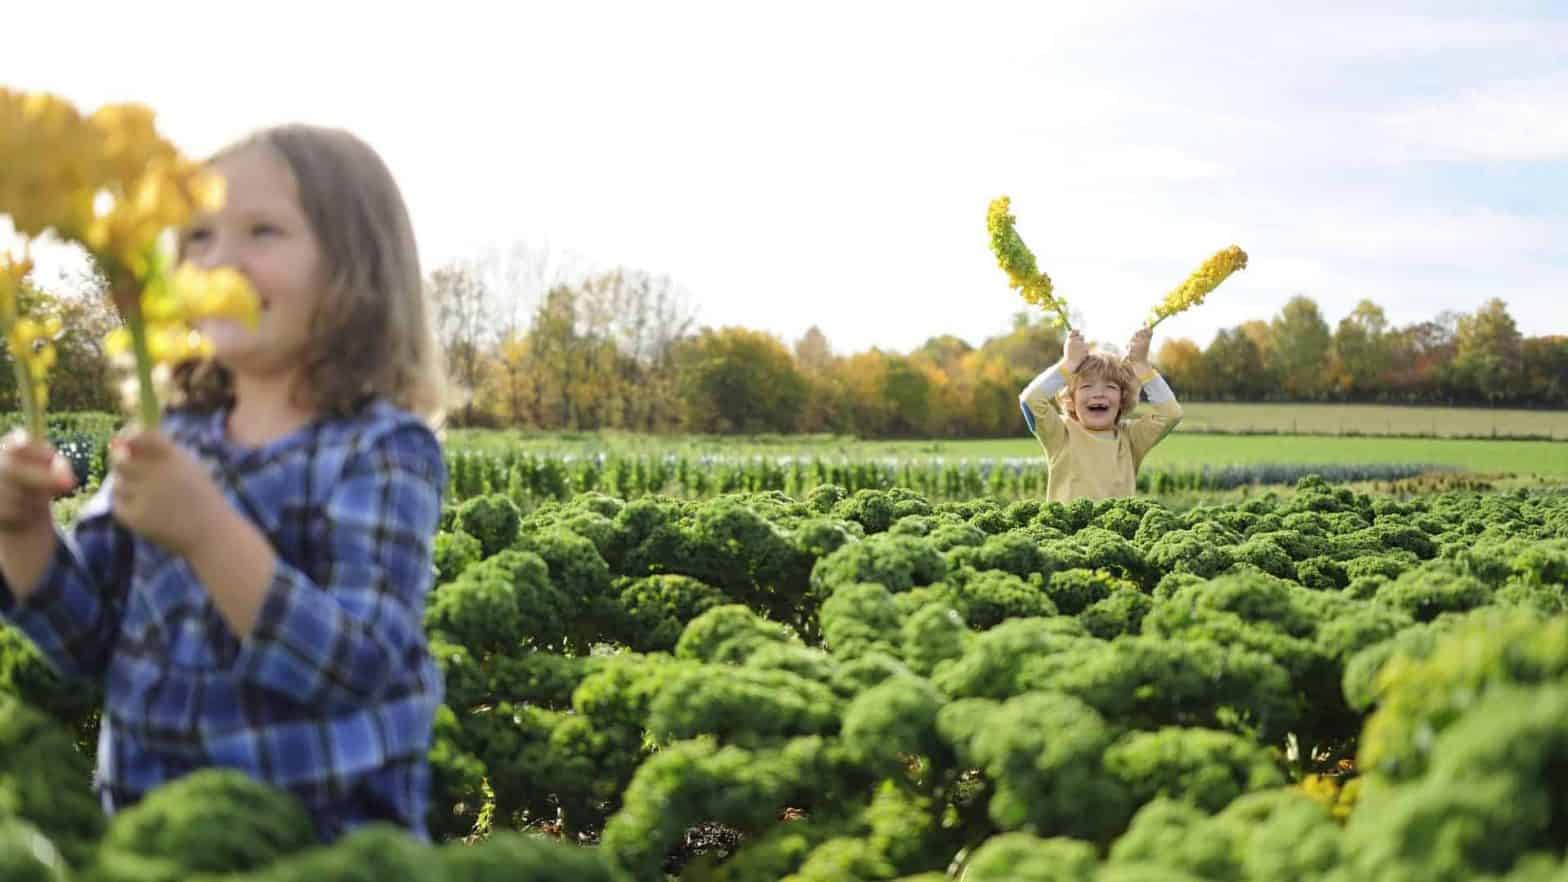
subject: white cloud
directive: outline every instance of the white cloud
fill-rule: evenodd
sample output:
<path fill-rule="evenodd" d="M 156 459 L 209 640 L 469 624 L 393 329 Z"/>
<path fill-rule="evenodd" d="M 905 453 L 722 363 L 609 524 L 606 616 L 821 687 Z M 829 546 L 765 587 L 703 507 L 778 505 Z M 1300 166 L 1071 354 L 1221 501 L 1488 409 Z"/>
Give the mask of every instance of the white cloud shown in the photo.
<path fill-rule="evenodd" d="M 1495 83 L 1463 91 L 1460 95 L 1422 103 L 1387 115 L 1383 122 L 1393 137 L 1410 148 L 1412 157 L 1469 158 L 1484 160 L 1568 160 L 1568 74 L 1537 79 Z"/>
<path fill-rule="evenodd" d="M 1568 23 L 1503 17 L 1502 9 L 1493 18 L 1474 15 L 1442 15 L 1434 4 L 1408 4 L 1404 11 L 1375 8 L 1359 2 L 1349 2 L 1336 9 L 1319 5 L 1298 7 L 1293 13 L 1285 13 L 1279 27 L 1257 35 L 1264 46 L 1308 48 L 1324 56 L 1345 60 L 1385 58 L 1396 55 L 1406 58 L 1453 52 L 1559 52 L 1568 40 Z M 1281 14 L 1276 10 L 1269 10 L 1269 16 Z"/>

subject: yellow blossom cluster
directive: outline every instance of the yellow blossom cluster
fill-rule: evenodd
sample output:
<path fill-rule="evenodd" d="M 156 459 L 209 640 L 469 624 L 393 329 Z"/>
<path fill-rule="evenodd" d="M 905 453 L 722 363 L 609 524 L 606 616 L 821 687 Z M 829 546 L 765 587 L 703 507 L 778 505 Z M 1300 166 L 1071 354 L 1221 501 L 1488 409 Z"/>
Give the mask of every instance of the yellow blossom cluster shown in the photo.
<path fill-rule="evenodd" d="M 990 203 L 987 214 L 987 225 L 992 249 L 1000 266 L 1008 276 L 1009 286 L 1018 290 L 1025 301 L 1048 310 L 1064 328 L 1071 328 L 1066 300 L 1055 294 L 1052 282 L 1046 273 L 1038 269 L 1035 257 L 1016 232 L 1014 216 L 1010 212 L 1010 198 L 1002 195 Z"/>
<path fill-rule="evenodd" d="M 42 320 L 22 315 L 19 304 L 25 280 L 32 268 L 31 261 L 25 258 L 19 260 L 7 255 L 0 255 L 0 334 L 3 338 L 14 369 L 19 401 L 30 433 L 40 435 L 43 431 L 43 410 L 47 401 L 47 377 L 56 360 L 53 342 L 61 336 L 63 329 L 59 318 L 52 316 Z"/>
<path fill-rule="evenodd" d="M 206 354 L 207 347 L 188 325 L 199 318 L 222 317 L 253 324 L 259 311 L 256 296 L 242 277 L 233 271 L 207 273 L 187 268 L 171 274 L 169 259 L 159 244 L 167 230 L 186 224 L 195 213 L 217 209 L 224 198 L 221 178 L 200 164 L 187 159 L 157 131 L 152 110 L 135 104 L 107 105 L 86 116 L 62 98 L 46 94 L 17 92 L 0 86 L 0 210 L 26 242 L 46 233 L 83 245 L 98 262 L 125 327 L 108 341 L 110 348 L 133 354 L 141 390 L 141 416 L 144 424 L 156 424 L 159 411 L 150 375 L 153 361 L 173 362 Z M 37 337 L 31 348 L 44 352 Z"/>
<path fill-rule="evenodd" d="M 59 317 L 51 316 L 41 321 L 30 318 L 22 318 L 9 325 L 6 332 L 7 349 L 12 359 L 22 366 L 33 387 L 33 404 L 42 409 L 47 403 L 47 374 L 54 367 L 56 360 L 53 344 L 64 332 Z"/>
<path fill-rule="evenodd" d="M 229 267 L 205 270 L 186 264 L 167 277 L 158 277 L 142 294 L 142 308 L 148 354 L 154 363 L 172 365 L 189 359 L 211 357 L 211 344 L 191 325 L 204 319 L 227 319 L 253 327 L 259 316 L 258 298 L 244 275 Z M 109 356 L 119 358 L 134 353 L 134 338 L 127 327 L 112 332 L 105 342 Z"/>
<path fill-rule="evenodd" d="M 62 238 L 80 242 L 101 261 L 112 282 L 122 275 L 143 281 L 152 270 L 151 256 L 163 231 L 182 224 L 196 211 L 217 207 L 222 201 L 222 180 L 197 163 L 183 158 L 174 146 L 158 134 L 151 109 L 135 104 L 107 105 L 84 117 L 68 101 L 46 94 L 17 92 L 0 86 L 0 164 L 7 172 L 0 180 L 0 212 L 9 215 L 18 233 L 31 238 L 50 230 Z"/>
<path fill-rule="evenodd" d="M 1146 323 L 1151 329 L 1164 319 L 1177 314 L 1201 303 L 1205 297 L 1237 270 L 1246 268 L 1248 256 L 1240 247 L 1233 245 L 1216 253 L 1205 262 L 1179 286 L 1171 291 L 1152 311 Z"/>

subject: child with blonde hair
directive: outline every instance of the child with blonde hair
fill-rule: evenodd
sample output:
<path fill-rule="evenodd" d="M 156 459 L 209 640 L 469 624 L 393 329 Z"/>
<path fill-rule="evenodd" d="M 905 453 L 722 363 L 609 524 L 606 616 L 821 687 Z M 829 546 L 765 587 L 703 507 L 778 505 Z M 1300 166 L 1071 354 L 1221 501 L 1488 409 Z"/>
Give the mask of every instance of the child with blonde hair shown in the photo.
<path fill-rule="evenodd" d="M 446 472 L 434 427 L 441 417 L 444 386 L 409 215 L 391 174 L 373 149 L 348 132 L 305 126 L 266 129 L 222 151 L 210 163 L 226 182 L 222 207 L 195 218 L 179 238 L 180 257 L 204 268 L 230 266 L 245 275 L 261 299 L 258 326 L 216 323 L 206 327 L 214 355 L 176 370 L 177 394 L 158 428 L 133 426 L 111 442 L 111 471 L 67 537 L 55 529 L 48 504 L 73 483 L 68 466 L 45 442 L 13 434 L 0 445 L 0 615 L 26 633 L 58 671 L 105 684 L 96 779 L 106 811 L 120 810 L 166 782 L 206 766 L 237 769 L 299 797 L 326 841 L 367 822 L 388 821 L 424 836 L 430 775 L 426 757 L 444 684 L 426 646 L 422 623 Z"/>
<path fill-rule="evenodd" d="M 1078 331 L 1071 331 L 1062 360 L 1029 383 L 1019 397 L 1025 422 L 1045 450 L 1049 469 L 1047 499 L 1065 502 L 1080 498 L 1100 499 L 1135 495 L 1137 470 L 1146 456 L 1181 420 L 1182 410 L 1170 388 L 1147 361 L 1152 331 L 1143 327 L 1132 337 L 1125 360 L 1089 350 Z M 1140 389 L 1149 397 L 1151 413 L 1129 420 L 1138 400 Z"/>

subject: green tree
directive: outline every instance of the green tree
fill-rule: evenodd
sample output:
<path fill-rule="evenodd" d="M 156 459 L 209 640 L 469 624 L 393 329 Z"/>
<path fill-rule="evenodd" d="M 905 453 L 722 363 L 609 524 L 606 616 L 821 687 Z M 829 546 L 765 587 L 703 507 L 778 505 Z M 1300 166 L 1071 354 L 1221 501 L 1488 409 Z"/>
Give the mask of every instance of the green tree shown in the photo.
<path fill-rule="evenodd" d="M 951 382 L 955 399 L 966 403 L 965 412 L 951 422 L 954 432 L 995 437 L 1016 435 L 1024 425 L 1018 403 L 1018 394 L 1030 380 L 1059 361 L 1064 350 L 1065 334 L 1059 327 L 1047 323 L 1038 311 L 1021 311 L 1013 314 L 1011 326 L 1007 332 L 987 339 L 977 349 L 967 349 L 955 338 L 949 336 L 930 339 L 921 349 L 942 365 Z"/>
<path fill-rule="evenodd" d="M 1271 323 L 1274 341 L 1271 362 L 1267 365 L 1277 377 L 1282 391 L 1291 399 L 1320 399 L 1326 390 L 1327 371 L 1332 345 L 1332 335 L 1315 302 L 1307 296 L 1297 295 L 1289 300 Z"/>
<path fill-rule="evenodd" d="M 933 390 L 928 376 L 916 366 L 910 358 L 898 355 L 887 358 L 884 380 L 884 395 L 890 406 L 889 423 L 886 429 L 887 434 L 905 437 L 932 434 L 929 430 L 933 407 Z"/>
<path fill-rule="evenodd" d="M 1441 400 L 1447 402 L 1454 400 L 1454 392 L 1446 380 L 1445 370 L 1453 360 L 1455 348 L 1454 336 L 1458 318 L 1457 314 L 1445 312 L 1430 320 L 1403 327 L 1389 334 L 1391 368 L 1388 377 L 1388 387 L 1384 394 L 1388 399 L 1408 402 Z"/>
<path fill-rule="evenodd" d="M 948 378 L 946 394 L 953 403 L 954 412 L 949 419 L 950 432 L 962 436 L 1011 437 L 1027 430 L 1019 408 L 1018 397 L 1022 387 L 1040 371 L 1030 372 L 1025 366 L 1005 361 L 1001 355 L 984 347 L 967 351 L 946 373 Z"/>
<path fill-rule="evenodd" d="M 1378 397 L 1386 388 L 1386 377 L 1392 366 L 1392 350 L 1388 332 L 1388 323 L 1384 310 L 1370 300 L 1362 299 L 1351 313 L 1338 323 L 1334 337 L 1334 359 L 1343 395 L 1360 398 Z"/>
<path fill-rule="evenodd" d="M 876 347 L 866 351 L 849 356 L 840 361 L 837 372 L 840 385 L 843 391 L 843 405 L 839 427 L 843 431 L 864 436 L 877 437 L 886 434 L 892 418 L 892 407 L 886 395 L 889 356 Z"/>
<path fill-rule="evenodd" d="M 1019 312 L 1014 314 L 1012 327 L 1008 334 L 988 339 L 981 347 L 982 352 L 1001 359 L 1027 381 L 1059 360 L 1063 352 L 1066 337 L 1060 327 L 1047 324 L 1038 312 Z"/>
<path fill-rule="evenodd" d="M 645 430 L 677 427 L 684 416 L 680 403 L 674 349 L 676 342 L 689 334 L 695 321 L 685 292 L 670 278 L 623 267 L 588 276 L 577 287 L 577 333 L 582 340 L 583 368 L 578 379 L 584 385 L 578 396 L 591 425 L 616 426 Z"/>
<path fill-rule="evenodd" d="M 1262 363 L 1258 381 L 1259 386 L 1264 390 L 1260 395 L 1264 398 L 1278 398 L 1282 396 L 1279 371 L 1276 365 L 1275 332 L 1270 322 L 1259 319 L 1251 319 L 1241 324 L 1236 328 L 1250 338 L 1257 347 Z"/>
<path fill-rule="evenodd" d="M 727 327 L 718 329 L 705 328 L 693 339 L 678 347 L 679 391 L 693 430 L 722 433 L 793 432 L 808 387 L 785 345 L 772 335 L 739 327 Z"/>
<path fill-rule="evenodd" d="M 542 423 L 534 407 L 537 401 L 536 379 L 533 373 L 533 359 L 528 340 L 522 335 L 513 332 L 505 334 L 496 344 L 481 385 L 477 405 L 481 409 L 496 416 L 501 424 L 511 426 L 537 426 Z"/>
<path fill-rule="evenodd" d="M 1239 327 L 1219 331 L 1203 354 L 1202 361 L 1212 392 L 1216 397 L 1240 400 L 1259 400 L 1272 391 L 1263 379 L 1264 365 L 1262 355 L 1252 337 Z"/>
<path fill-rule="evenodd" d="M 794 344 L 793 353 L 796 366 L 806 380 L 805 399 L 798 420 L 798 430 L 809 433 L 823 432 L 839 428 L 843 410 L 842 404 L 844 393 L 839 365 L 842 360 L 835 355 L 828 339 L 818 326 L 812 325 Z"/>
<path fill-rule="evenodd" d="M 1155 361 L 1161 374 L 1167 378 L 1179 397 L 1200 398 L 1214 394 L 1203 361 L 1203 351 L 1192 341 L 1185 338 L 1166 339 L 1158 351 Z"/>
<path fill-rule="evenodd" d="M 532 359 L 535 379 L 536 409 L 544 425 L 575 429 L 577 421 L 571 393 L 574 384 L 580 381 L 583 360 L 581 350 L 585 342 L 578 332 L 577 293 L 571 286 L 557 285 L 547 292 L 535 315 L 526 339 Z"/>
<path fill-rule="evenodd" d="M 1522 337 L 1504 301 L 1494 297 L 1471 315 L 1459 317 L 1455 338 L 1456 351 L 1451 373 L 1455 386 L 1465 394 L 1494 403 L 1521 396 L 1523 382 Z"/>
<path fill-rule="evenodd" d="M 950 334 L 930 338 L 910 354 L 912 358 L 922 358 L 927 360 L 945 373 L 952 374 L 957 373 L 965 356 L 975 349 L 962 339 Z"/>
<path fill-rule="evenodd" d="M 1527 337 L 1521 344 L 1521 360 L 1525 377 L 1525 384 L 1531 403 L 1556 407 L 1568 406 L 1568 336 Z"/>

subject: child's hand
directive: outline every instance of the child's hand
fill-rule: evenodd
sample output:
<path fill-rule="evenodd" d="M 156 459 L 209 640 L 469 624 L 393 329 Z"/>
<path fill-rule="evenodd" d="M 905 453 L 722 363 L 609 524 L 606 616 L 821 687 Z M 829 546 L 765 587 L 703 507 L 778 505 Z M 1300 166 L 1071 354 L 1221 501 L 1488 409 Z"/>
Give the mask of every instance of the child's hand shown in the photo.
<path fill-rule="evenodd" d="M 70 464 L 46 442 L 30 439 L 24 431 L 16 430 L 0 441 L 0 532 L 19 533 L 53 525 L 49 504 L 52 499 L 70 490 L 77 483 Z"/>
<path fill-rule="evenodd" d="M 138 429 L 110 440 L 110 458 L 114 483 L 112 505 L 113 516 L 122 526 L 185 558 L 205 540 L 211 528 L 224 515 L 227 502 L 207 471 L 195 457 L 157 430 Z"/>
<path fill-rule="evenodd" d="M 1137 330 L 1129 341 L 1127 359 L 1128 363 L 1136 369 L 1142 370 L 1149 367 L 1149 350 L 1152 337 L 1152 329 L 1144 327 Z"/>
<path fill-rule="evenodd" d="M 1064 364 L 1069 372 L 1075 372 L 1089 354 L 1088 348 L 1080 333 L 1076 330 L 1072 330 L 1069 334 L 1064 355 Z"/>

